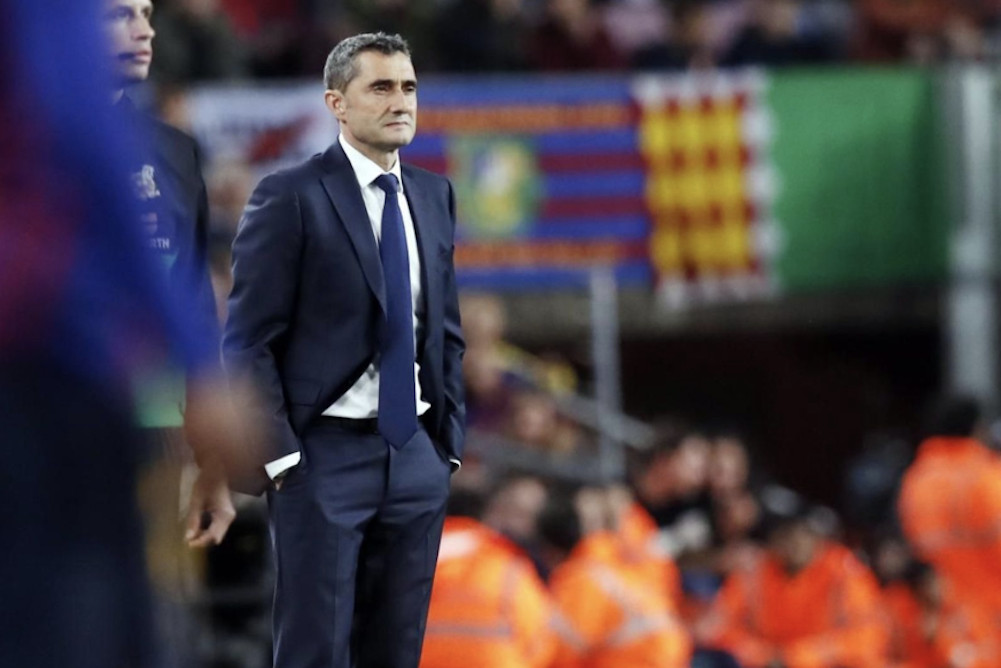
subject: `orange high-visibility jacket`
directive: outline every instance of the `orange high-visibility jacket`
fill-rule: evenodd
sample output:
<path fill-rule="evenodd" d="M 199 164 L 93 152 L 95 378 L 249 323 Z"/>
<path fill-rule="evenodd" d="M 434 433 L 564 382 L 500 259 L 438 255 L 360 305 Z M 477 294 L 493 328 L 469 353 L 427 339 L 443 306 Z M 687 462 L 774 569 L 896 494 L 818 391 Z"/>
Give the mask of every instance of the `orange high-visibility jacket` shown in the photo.
<path fill-rule="evenodd" d="M 939 654 L 948 659 L 947 666 L 960 666 L 964 668 L 998 668 L 1001 664 L 1001 634 L 992 614 L 977 606 L 967 606 L 957 599 L 947 600 L 934 635 L 934 642 Z"/>
<path fill-rule="evenodd" d="M 479 522 L 465 518 L 446 518 L 432 592 L 426 633 L 420 668 L 545 668 L 551 661 L 555 647 L 552 618 L 553 610 L 548 593 L 530 561 L 508 540 Z"/>
<path fill-rule="evenodd" d="M 650 571 L 650 586 L 657 587 L 665 593 L 674 612 L 680 612 L 683 600 L 680 572 L 670 554 L 658 543 L 659 529 L 653 517 L 638 503 L 633 503 L 623 515 L 617 532 L 623 544 L 622 556 L 628 561 L 635 563 L 638 568 L 643 563 Z"/>
<path fill-rule="evenodd" d="M 762 667 L 778 657 L 789 668 L 882 668 L 886 666 L 887 629 L 881 615 L 878 583 L 868 569 L 845 548 L 834 544 L 824 544 L 810 565 L 791 577 L 774 557 L 764 554 L 749 567 L 731 573 L 715 602 L 704 629 L 707 644 L 730 652 L 747 668 Z"/>
<path fill-rule="evenodd" d="M 996 631 L 989 618 L 981 609 L 964 605 L 945 586 L 941 605 L 933 612 L 926 612 L 910 588 L 899 583 L 884 588 L 883 597 L 888 624 L 891 628 L 891 668 L 939 668 L 957 666 L 964 668 L 997 668 L 1000 656 L 995 638 Z"/>
<path fill-rule="evenodd" d="M 947 665 L 944 655 L 940 652 L 934 636 L 926 626 L 922 606 L 910 587 L 902 583 L 894 583 L 885 587 L 882 592 L 883 607 L 890 640 L 889 649 L 890 667 L 895 668 L 940 668 Z"/>
<path fill-rule="evenodd" d="M 651 586 L 651 569 L 649 563 L 633 562 L 623 556 L 624 545 L 621 536 L 610 532 L 599 532 L 584 538 L 567 559 L 553 573 L 550 586 L 560 616 L 557 623 L 558 647 L 554 668 L 687 668 L 691 657 L 691 639 L 677 618 L 669 598 L 660 586 Z"/>
<path fill-rule="evenodd" d="M 997 624 L 1001 628 L 1001 458 L 974 439 L 952 438 L 931 438 L 921 445 L 916 459 L 905 475 L 899 499 L 899 514 L 905 534 L 920 557 L 932 564 L 960 600 L 968 601 L 997 616 Z"/>

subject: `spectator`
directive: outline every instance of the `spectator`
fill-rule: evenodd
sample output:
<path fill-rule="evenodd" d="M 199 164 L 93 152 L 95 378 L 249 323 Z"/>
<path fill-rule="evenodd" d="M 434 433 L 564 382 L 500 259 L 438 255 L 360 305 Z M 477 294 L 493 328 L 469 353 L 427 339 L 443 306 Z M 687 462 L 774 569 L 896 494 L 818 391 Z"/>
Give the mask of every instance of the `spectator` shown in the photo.
<path fill-rule="evenodd" d="M 734 434 L 725 433 L 715 437 L 712 441 L 709 456 L 707 476 L 710 492 L 714 499 L 722 499 L 739 495 L 748 489 L 751 471 L 750 460 L 746 445 L 740 437 Z"/>
<path fill-rule="evenodd" d="M 713 10 L 711 4 L 701 0 L 680 0 L 672 5 L 672 23 L 668 40 L 657 43 L 652 43 L 636 51 L 631 57 L 631 66 L 644 70 L 679 70 L 690 69 L 701 70 L 713 67 L 717 61 L 717 56 L 713 41 Z"/>
<path fill-rule="evenodd" d="M 322 58 L 317 66 L 310 68 L 304 60 L 303 48 L 304 40 L 311 26 L 321 22 L 320 12 L 314 11 L 312 16 L 305 16 L 299 0 L 220 0 L 235 30 L 247 48 L 250 67 L 254 77 L 294 76 L 308 73 L 312 75 L 322 68 Z M 329 50 L 329 44 L 338 42 L 340 37 L 324 40 L 324 57 Z"/>
<path fill-rule="evenodd" d="M 886 664 L 886 631 L 879 616 L 880 604 L 878 584 L 872 574 L 845 547 L 825 539 L 812 522 L 810 509 L 798 498 L 790 497 L 788 507 L 776 507 L 768 517 L 768 551 L 748 567 L 729 576 L 710 614 L 700 625 L 698 635 L 709 646 L 730 651 L 745 668 L 761 668 L 778 665 L 790 668 L 851 666 L 855 668 L 884 668 Z"/>
<path fill-rule="evenodd" d="M 438 42 L 442 57 L 441 64 L 443 69 L 456 72 L 476 72 L 519 71 L 527 68 L 529 30 L 523 0 L 454 0 L 441 8 L 436 22 Z"/>
<path fill-rule="evenodd" d="M 666 4 L 657 0 L 618 0 L 606 4 L 602 12 L 602 19 L 606 30 L 615 48 L 631 60 L 637 53 L 663 45 L 667 42 L 670 23 L 670 12 Z"/>
<path fill-rule="evenodd" d="M 844 487 L 842 493 L 843 505 L 847 518 L 855 528 L 866 534 L 893 526 L 896 521 L 896 501 L 902 476 L 911 459 L 912 445 L 902 439 L 890 436 L 876 435 L 867 438 L 860 453 L 847 462 Z"/>
<path fill-rule="evenodd" d="M 153 65 L 154 78 L 167 83 L 187 83 L 197 81 L 237 78 L 248 74 L 246 48 L 234 31 L 228 17 L 221 7 L 218 0 L 175 0 L 170 3 L 164 2 L 162 8 L 154 14 L 154 26 L 158 36 L 156 42 L 157 55 Z"/>
<path fill-rule="evenodd" d="M 615 48 L 591 0 L 547 0 L 544 19 L 536 29 L 531 43 L 532 61 L 536 69 L 550 71 L 610 70 L 623 69 L 626 63 L 623 57 Z"/>
<path fill-rule="evenodd" d="M 532 388 L 526 388 L 516 392 L 512 400 L 510 414 L 506 424 L 506 435 L 516 443 L 542 450 L 549 450 L 553 449 L 559 428 L 559 419 L 555 400 L 546 392 Z"/>
<path fill-rule="evenodd" d="M 684 434 L 683 429 L 674 423 L 662 422 L 657 428 L 657 434 L 649 450 L 636 455 L 629 467 L 630 481 L 638 502 L 650 513 L 658 527 L 662 526 L 658 511 L 671 503 L 674 498 L 674 488 L 671 456 Z"/>
<path fill-rule="evenodd" d="M 713 511 L 713 524 L 716 530 L 716 543 L 721 550 L 724 561 L 728 561 L 726 553 L 730 551 L 742 551 L 759 521 L 760 510 L 751 479 L 751 464 L 747 446 L 737 434 L 723 432 L 713 439 L 710 453 L 708 473 L 709 490 Z M 723 563 L 721 571 L 726 572 L 730 569 Z"/>
<path fill-rule="evenodd" d="M 540 478 L 532 475 L 514 474 L 500 481 L 490 495 L 483 516 L 483 523 L 510 539 L 531 554 L 535 556 L 538 540 L 538 518 L 548 499 L 548 489 Z"/>
<path fill-rule="evenodd" d="M 858 0 L 858 10 L 860 23 L 859 52 L 863 60 L 884 62 L 907 60 L 920 63 L 929 63 L 941 57 L 940 38 L 949 16 L 950 3 L 946 0 Z"/>
<path fill-rule="evenodd" d="M 434 37 L 433 23 L 435 2 L 431 0 L 345 0 L 344 4 L 346 11 L 345 20 L 353 26 L 356 33 L 381 32 L 402 35 L 409 44 L 415 67 L 418 72 L 427 71 L 437 68 L 440 59 Z"/>
<path fill-rule="evenodd" d="M 691 432 L 683 437 L 671 457 L 671 475 L 673 482 L 673 497 L 670 503 L 660 508 L 655 514 L 663 532 L 662 539 L 666 540 L 672 554 L 684 564 L 686 558 L 701 559 L 715 541 L 715 528 L 713 523 L 712 499 L 708 487 L 710 443 L 702 434 Z"/>
<path fill-rule="evenodd" d="M 466 388 L 467 424 L 469 428 L 494 433 L 501 433 L 511 412 L 514 393 L 509 377 L 505 372 L 500 352 L 496 347 L 479 346 L 468 348 L 463 361 L 464 377 Z"/>
<path fill-rule="evenodd" d="M 833 41 L 829 36 L 804 29 L 802 18 L 802 4 L 800 0 L 756 0 L 749 23 L 737 37 L 736 41 L 723 59 L 723 64 L 730 66 L 752 65 L 783 66 L 824 62 L 832 60 L 834 56 Z"/>

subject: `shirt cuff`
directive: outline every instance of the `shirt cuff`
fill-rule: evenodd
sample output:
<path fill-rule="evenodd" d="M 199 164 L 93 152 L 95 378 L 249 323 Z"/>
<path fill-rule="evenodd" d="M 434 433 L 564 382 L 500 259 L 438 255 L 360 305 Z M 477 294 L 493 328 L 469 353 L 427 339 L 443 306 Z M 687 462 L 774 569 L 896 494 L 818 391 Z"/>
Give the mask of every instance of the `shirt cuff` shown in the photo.
<path fill-rule="evenodd" d="M 453 465 L 453 472 L 457 471 L 462 468 L 461 467 L 461 461 L 455 458 L 449 458 L 449 462 Z"/>
<path fill-rule="evenodd" d="M 301 460 L 301 453 L 297 452 L 282 457 L 276 460 L 269 462 L 264 465 L 265 471 L 270 479 L 274 480 L 284 473 L 300 464 Z"/>

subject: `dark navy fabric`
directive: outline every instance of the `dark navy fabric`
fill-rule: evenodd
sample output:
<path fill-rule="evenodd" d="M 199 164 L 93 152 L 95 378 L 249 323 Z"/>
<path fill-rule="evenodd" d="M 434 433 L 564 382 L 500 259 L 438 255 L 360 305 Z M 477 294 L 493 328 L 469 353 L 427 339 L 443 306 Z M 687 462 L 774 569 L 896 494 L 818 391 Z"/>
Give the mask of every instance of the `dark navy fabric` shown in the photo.
<path fill-rule="evenodd" d="M 409 440 L 417 428 L 414 364 L 414 343 L 410 270 L 404 224 L 398 198 L 399 182 L 393 174 L 383 174 L 375 180 L 386 196 L 382 219 L 380 255 L 386 288 L 386 317 L 380 340 L 380 378 L 378 424 L 381 433 L 393 447 L 400 447 Z"/>
<path fill-rule="evenodd" d="M 382 435 L 351 432 L 332 421 L 321 420 L 304 434 L 302 444 L 303 463 L 293 469 L 278 491 L 269 492 L 273 546 L 278 570 L 274 612 L 275 666 L 279 668 L 417 668 L 445 511 L 451 467 L 421 427 L 401 449 L 388 446 Z"/>

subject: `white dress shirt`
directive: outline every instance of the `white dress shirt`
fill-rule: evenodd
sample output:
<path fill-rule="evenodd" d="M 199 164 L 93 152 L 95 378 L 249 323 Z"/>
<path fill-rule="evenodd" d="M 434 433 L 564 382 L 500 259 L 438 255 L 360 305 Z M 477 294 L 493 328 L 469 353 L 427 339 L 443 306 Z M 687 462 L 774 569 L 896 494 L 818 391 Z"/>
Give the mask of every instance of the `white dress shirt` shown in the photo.
<path fill-rule="evenodd" d="M 381 242 L 382 230 L 382 216 L 387 194 L 374 182 L 378 177 L 385 173 L 382 168 L 351 145 L 343 136 L 339 134 L 338 140 L 351 165 L 359 185 L 372 230 L 377 242 Z M 378 414 L 379 382 L 378 359 L 362 373 L 352 387 L 321 413 L 327 416 L 360 419 L 375 418 Z M 424 307 L 422 298 L 421 267 L 414 224 L 403 184 L 400 164 L 398 159 L 388 172 L 394 175 L 401 185 L 398 201 L 403 220 L 409 263 L 415 346 L 423 330 Z M 301 457 L 300 453 L 292 453 L 265 465 L 266 472 L 272 479 L 300 463 Z M 419 378 L 420 367 L 415 354 L 414 373 L 417 414 L 422 415 L 431 407 L 423 398 Z M 451 461 L 458 467 L 458 460 Z"/>

